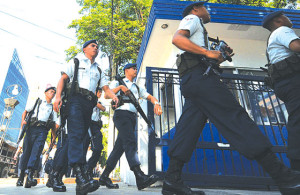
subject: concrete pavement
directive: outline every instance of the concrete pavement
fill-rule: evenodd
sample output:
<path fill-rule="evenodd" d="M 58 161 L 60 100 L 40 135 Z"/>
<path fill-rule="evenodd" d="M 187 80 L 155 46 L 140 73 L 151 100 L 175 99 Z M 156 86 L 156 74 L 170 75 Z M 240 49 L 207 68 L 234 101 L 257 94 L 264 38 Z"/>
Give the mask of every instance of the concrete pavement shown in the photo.
<path fill-rule="evenodd" d="M 39 194 L 46 195 L 58 194 L 63 195 L 72 195 L 76 194 L 75 190 L 76 184 L 72 183 L 66 184 L 67 192 L 63 193 L 59 192 L 53 192 L 51 188 L 46 187 L 43 181 L 38 184 L 37 186 L 27 189 L 23 187 L 17 187 L 15 186 L 17 179 L 15 178 L 10 178 L 6 179 L 4 178 L 0 178 L 0 195 L 41 195 Z M 148 188 L 139 192 L 135 186 L 129 186 L 119 181 L 120 189 L 114 189 L 110 190 L 105 187 L 101 186 L 98 190 L 92 193 L 89 193 L 89 195 L 157 195 L 161 194 L 161 186 Z M 203 189 L 207 195 L 280 195 L 279 191 L 267 191 L 245 190 L 240 190 L 218 189 Z"/>

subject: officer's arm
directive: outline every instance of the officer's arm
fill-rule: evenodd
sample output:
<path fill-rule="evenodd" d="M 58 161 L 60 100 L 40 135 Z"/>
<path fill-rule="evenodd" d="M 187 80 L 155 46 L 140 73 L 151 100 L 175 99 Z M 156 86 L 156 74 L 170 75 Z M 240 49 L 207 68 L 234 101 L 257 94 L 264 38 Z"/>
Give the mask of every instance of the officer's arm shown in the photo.
<path fill-rule="evenodd" d="M 122 85 L 117 86 L 116 88 L 110 89 L 116 94 L 121 90 L 125 93 L 129 90 L 126 86 Z"/>
<path fill-rule="evenodd" d="M 54 102 L 54 106 L 53 108 L 55 112 L 59 112 L 59 110 L 61 106 L 62 102 L 61 101 L 61 94 L 64 88 L 64 86 L 66 82 L 69 78 L 67 74 L 63 73 L 58 83 L 56 93 L 56 97 Z"/>
<path fill-rule="evenodd" d="M 299 53 L 300 51 L 300 39 L 296 39 L 292 41 L 289 45 L 289 47 L 292 51 L 297 52 Z"/>
<path fill-rule="evenodd" d="M 23 127 L 26 123 L 25 118 L 28 112 L 26 111 L 28 110 L 24 110 L 23 115 L 22 113 L 22 117 L 21 128 L 23 128 Z"/>
<path fill-rule="evenodd" d="M 157 99 L 151 95 L 149 94 L 147 98 L 147 100 L 151 102 L 154 106 L 154 113 L 159 116 L 162 114 L 162 109 Z"/>
<path fill-rule="evenodd" d="M 102 111 L 104 112 L 106 109 L 102 104 L 98 103 L 97 104 L 97 108 L 98 108 Z"/>
<path fill-rule="evenodd" d="M 187 30 L 178 30 L 174 35 L 172 41 L 173 44 L 180 49 L 191 53 L 203 55 L 209 58 L 216 59 L 220 62 L 223 62 L 224 60 L 220 51 L 210 50 L 208 50 L 204 48 L 197 45 L 188 39 L 190 36 L 190 32 Z"/>
<path fill-rule="evenodd" d="M 104 90 L 105 94 L 105 98 L 108 99 L 112 99 L 117 105 L 119 101 L 117 97 L 113 91 L 113 90 L 110 89 L 108 85 L 106 85 L 101 88 Z"/>

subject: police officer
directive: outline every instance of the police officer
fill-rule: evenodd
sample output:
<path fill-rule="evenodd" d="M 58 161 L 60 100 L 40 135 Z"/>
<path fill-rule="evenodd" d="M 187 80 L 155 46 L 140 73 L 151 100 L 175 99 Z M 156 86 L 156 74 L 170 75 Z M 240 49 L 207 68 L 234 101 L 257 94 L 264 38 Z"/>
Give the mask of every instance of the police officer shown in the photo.
<path fill-rule="evenodd" d="M 107 109 L 98 101 L 96 106 L 94 107 L 92 115 L 91 120 L 89 131 L 89 132 L 85 137 L 84 150 L 87 154 L 88 147 L 91 142 L 92 155 L 88 160 L 86 170 L 87 168 L 87 175 L 89 180 L 92 180 L 93 176 L 93 170 L 96 166 L 98 161 L 99 161 L 103 147 L 102 140 L 103 136 L 100 130 L 101 130 L 102 126 L 101 115 L 101 111 L 105 111 Z M 102 89 L 101 88 L 97 88 L 96 93 L 98 99 L 100 98 L 102 93 Z M 96 181 L 98 180 L 93 180 Z"/>
<path fill-rule="evenodd" d="M 69 163 L 76 175 L 76 193 L 83 194 L 97 190 L 99 186 L 92 184 L 96 182 L 88 181 L 84 172 L 84 168 L 86 161 L 84 154 L 85 154 L 83 146 L 84 140 L 83 140 L 88 131 L 90 124 L 92 111 L 98 101 L 95 93 L 97 85 L 105 91 L 106 95 L 113 99 L 113 101 L 119 102 L 117 96 L 109 89 L 106 77 L 99 67 L 95 59 L 98 54 L 98 45 L 96 40 L 91 40 L 84 43 L 83 48 L 84 55 L 79 54 L 77 58 L 79 61 L 78 75 L 74 75 L 74 63 L 70 62 L 62 72 L 62 75 L 58 83 L 56 98 L 54 104 L 54 109 L 58 111 L 62 103 L 62 92 L 66 83 L 70 80 L 72 81 L 74 77 L 76 78 L 74 95 L 69 98 L 69 103 L 67 123 L 68 135 L 68 157 Z"/>
<path fill-rule="evenodd" d="M 48 131 L 55 121 L 56 124 L 54 129 L 52 129 L 52 134 L 54 134 L 56 129 L 59 127 L 59 123 L 57 113 L 53 111 L 52 99 L 55 95 L 55 87 L 48 84 L 45 90 L 45 97 L 38 101 L 37 105 L 35 109 L 30 122 L 30 126 L 27 131 L 24 139 L 23 148 L 23 152 L 22 157 L 20 161 L 20 165 L 21 173 L 16 186 L 22 186 L 26 169 L 28 169 L 28 175 L 25 184 L 25 188 L 30 188 L 37 185 L 37 180 L 33 179 L 34 172 L 38 167 L 40 160 L 40 156 L 43 150 L 45 142 L 47 137 Z M 21 126 L 26 124 L 25 118 L 28 112 L 31 112 L 33 109 L 33 104 L 28 104 L 25 110 L 22 115 L 22 121 Z"/>
<path fill-rule="evenodd" d="M 129 102 L 122 105 L 116 109 L 114 115 L 113 120 L 115 125 L 119 132 L 113 149 L 106 162 L 106 167 L 103 173 L 100 177 L 99 181 L 100 185 L 104 185 L 109 188 L 118 188 L 118 184 L 112 184 L 111 180 L 108 177 L 110 173 L 114 168 L 122 155 L 125 151 L 126 158 L 130 168 L 134 172 L 136 179 L 136 183 L 139 190 L 148 187 L 157 181 L 158 177 L 154 175 L 149 176 L 144 174 L 140 167 L 140 162 L 138 158 L 137 151 L 137 146 L 136 137 L 134 133 L 136 124 L 137 111 L 133 104 Z M 154 113 L 158 115 L 162 115 L 162 110 L 160 105 L 156 98 L 149 94 L 143 86 L 137 86 L 133 80 L 137 75 L 137 69 L 136 64 L 131 63 L 124 66 L 125 77 L 123 80 L 127 86 L 120 85 L 118 81 L 115 81 L 110 84 L 110 88 L 112 88 L 113 92 L 120 94 L 120 91 L 124 92 L 125 95 L 128 94 L 129 90 L 133 93 L 136 98 L 137 99 L 141 98 L 146 99 L 155 105 L 154 108 Z"/>
<path fill-rule="evenodd" d="M 297 36 L 292 28 L 292 23 L 287 16 L 284 15 L 283 11 L 275 11 L 277 12 L 272 12 L 264 17 L 262 24 L 264 28 L 268 29 L 271 33 L 268 40 L 267 51 L 267 56 L 269 64 L 268 71 L 274 83 L 274 92 L 280 99 L 284 101 L 288 114 L 289 114 L 287 127 L 288 131 L 288 150 L 287 155 L 290 160 L 291 168 L 300 171 L 300 97 L 300 93 L 299 89 L 300 85 L 300 38 Z"/>
<path fill-rule="evenodd" d="M 48 182 L 47 180 L 46 186 L 53 189 L 54 192 L 64 192 L 66 191 L 66 187 L 62 181 L 62 177 L 67 173 L 68 167 L 68 136 L 67 131 L 66 129 L 62 129 L 62 131 L 58 139 L 57 145 L 57 149 L 54 156 L 52 167 L 52 169 L 49 175 Z"/>
<path fill-rule="evenodd" d="M 283 194 L 300 194 L 300 174 L 289 169 L 283 164 L 271 150 L 272 145 L 267 138 L 263 135 L 258 127 L 250 118 L 246 112 L 235 99 L 233 95 L 227 88 L 225 84 L 221 81 L 217 71 L 213 67 L 205 74 L 209 66 L 202 60 L 213 59 L 218 64 L 225 60 L 220 51 L 216 51 L 209 50 L 208 39 L 204 24 L 210 22 L 210 16 L 207 10 L 204 6 L 204 2 L 197 2 L 187 6 L 183 12 L 183 18 L 176 33 L 174 34 L 172 43 L 180 49 L 184 51 L 177 62 L 178 69 L 181 80 L 181 91 L 185 98 L 185 102 L 182 114 L 176 128 L 175 136 L 170 145 L 168 152 L 170 159 L 169 166 L 163 183 L 162 194 L 206 194 L 203 192 L 194 192 L 189 188 L 183 184 L 181 176 L 183 164 L 189 161 L 204 126 L 209 118 L 230 144 L 239 152 L 244 155 L 249 159 L 255 159 L 274 180 Z M 226 55 L 232 55 L 232 50 L 228 46 Z"/>

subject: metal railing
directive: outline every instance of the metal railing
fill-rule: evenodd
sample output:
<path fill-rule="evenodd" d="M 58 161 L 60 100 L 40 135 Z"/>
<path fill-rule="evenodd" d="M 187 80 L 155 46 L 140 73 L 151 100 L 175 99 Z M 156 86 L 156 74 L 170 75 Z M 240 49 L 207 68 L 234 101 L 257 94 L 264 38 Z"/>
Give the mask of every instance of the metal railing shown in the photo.
<path fill-rule="evenodd" d="M 184 179 L 192 186 L 216 186 L 247 187 L 268 188 L 273 185 L 273 182 L 255 161 L 250 161 L 233 149 L 223 136 L 217 130 L 213 123 L 208 122 L 202 132 L 193 154 L 189 163 L 185 164 L 183 172 Z M 274 146 L 273 150 L 284 163 L 290 165 L 286 156 L 287 134 L 286 126 L 287 116 L 287 112 L 283 102 L 278 99 L 272 90 L 264 84 L 264 77 L 243 75 L 227 74 L 222 74 L 221 78 L 239 102 L 245 109 L 249 115 L 256 123 L 262 132 L 271 142 Z M 154 117 L 153 110 L 148 103 L 148 117 L 152 120 L 155 125 L 156 132 L 162 141 L 157 145 L 154 144 L 153 138 L 149 137 L 149 173 L 155 173 L 163 177 L 168 166 L 169 160 L 167 153 L 168 146 L 173 138 L 178 120 L 181 114 L 184 102 L 184 98 L 181 94 L 180 89 L 180 80 L 177 70 L 171 69 L 160 69 L 148 67 L 146 71 L 147 87 L 148 92 L 154 95 L 161 102 L 163 110 L 162 116 L 158 117 Z"/>

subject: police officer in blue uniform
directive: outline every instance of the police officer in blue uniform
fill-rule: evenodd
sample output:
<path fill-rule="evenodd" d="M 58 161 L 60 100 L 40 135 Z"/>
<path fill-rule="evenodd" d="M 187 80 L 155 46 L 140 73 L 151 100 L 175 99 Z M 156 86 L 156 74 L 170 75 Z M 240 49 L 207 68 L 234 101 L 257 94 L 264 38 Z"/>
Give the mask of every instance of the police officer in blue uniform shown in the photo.
<path fill-rule="evenodd" d="M 46 186 L 53 189 L 54 192 L 64 192 L 66 191 L 66 187 L 62 181 L 62 177 L 67 173 L 68 169 L 68 138 L 67 129 L 63 129 L 63 130 L 58 138 L 57 147 L 57 149 L 54 156 L 52 167 L 52 169 L 49 175 L 48 182 L 47 180 Z"/>
<path fill-rule="evenodd" d="M 108 96 L 118 103 L 118 97 L 109 89 L 106 77 L 99 67 L 95 59 L 98 54 L 98 45 L 96 40 L 89 40 L 83 46 L 84 55 L 80 54 L 76 57 L 79 61 L 79 66 L 74 94 L 69 99 L 69 103 L 67 123 L 68 135 L 68 157 L 69 163 L 76 175 L 76 194 L 87 194 L 88 192 L 92 192 L 98 189 L 99 185 L 92 185 L 97 182 L 89 181 L 87 179 L 84 171 L 84 167 L 86 163 L 84 147 L 84 138 L 88 131 L 90 124 L 92 112 L 97 102 L 97 98 L 95 93 L 97 85 L 104 90 L 107 96 Z M 66 83 L 73 80 L 75 67 L 73 61 L 70 61 L 63 71 L 57 87 L 57 93 L 53 108 L 58 111 L 62 103 L 61 95 Z"/>
<path fill-rule="evenodd" d="M 87 175 L 90 181 L 93 177 L 93 170 L 96 166 L 98 161 L 99 161 L 103 147 L 102 141 L 103 137 L 102 133 L 100 131 L 102 127 L 101 112 L 102 110 L 103 112 L 107 109 L 98 101 L 96 106 L 94 107 L 93 111 L 90 125 L 89 132 L 85 137 L 85 140 L 84 149 L 86 153 L 90 144 L 91 144 L 92 154 L 92 155 L 88 160 L 86 170 L 87 168 Z M 100 98 L 102 93 L 102 89 L 101 88 L 97 88 L 96 90 L 96 94 L 98 99 Z"/>
<path fill-rule="evenodd" d="M 20 161 L 20 165 L 21 173 L 16 186 L 22 186 L 26 168 L 28 171 L 28 175 L 25 184 L 24 188 L 30 188 L 37 185 L 37 180 L 33 179 L 34 172 L 38 167 L 40 160 L 40 156 L 43 150 L 45 142 L 47 137 L 48 131 L 51 127 L 52 131 L 52 134 L 54 134 L 56 129 L 59 127 L 59 121 L 57 115 L 53 110 L 52 100 L 55 95 L 55 87 L 48 84 L 45 90 L 45 98 L 43 98 L 38 102 L 31 119 L 29 129 L 28 129 L 24 138 L 23 148 L 23 152 L 22 157 Z M 25 117 L 27 113 L 33 110 L 34 104 L 28 104 L 25 110 L 22 115 L 22 122 L 21 126 L 26 125 Z M 54 128 L 52 126 L 54 121 L 56 124 Z"/>
<path fill-rule="evenodd" d="M 185 102 L 182 114 L 176 128 L 175 136 L 170 145 L 168 152 L 170 159 L 169 166 L 163 183 L 162 194 L 178 194 L 182 195 L 191 194 L 206 194 L 201 191 L 195 192 L 183 184 L 181 176 L 183 165 L 189 161 L 200 135 L 202 130 L 208 119 L 213 123 L 231 145 L 239 152 L 248 158 L 256 160 L 274 180 L 283 194 L 300 194 L 300 176 L 299 172 L 295 172 L 285 166 L 271 150 L 272 146 L 268 139 L 264 136 L 256 124 L 252 121 L 247 113 L 236 100 L 233 95 L 222 81 L 214 68 L 212 68 L 205 74 L 209 67 L 202 61 L 208 58 L 213 59 L 219 63 L 225 60 L 220 51 L 210 50 L 209 45 L 207 45 L 208 39 L 204 25 L 210 21 L 210 16 L 204 5 L 205 2 L 196 2 L 186 7 L 183 12 L 183 18 L 176 33 L 173 35 L 172 43 L 180 49 L 184 51 L 179 57 L 177 63 L 179 74 L 181 78 L 181 91 L 185 98 Z M 232 55 L 232 49 L 228 47 L 226 55 Z"/>
<path fill-rule="evenodd" d="M 291 168 L 300 171 L 300 95 L 300 41 L 299 37 L 292 28 L 293 24 L 288 17 L 284 15 L 283 11 L 275 11 L 277 12 L 272 12 L 264 17 L 262 24 L 262 26 L 271 32 L 267 42 L 267 47 L 268 71 L 273 81 L 275 95 L 284 101 L 288 114 L 289 114 L 287 127 L 288 133 L 288 150 L 287 155 L 290 160 Z"/>
<path fill-rule="evenodd" d="M 104 185 L 109 188 L 118 188 L 118 184 L 113 184 L 109 178 L 109 173 L 113 170 L 120 158 L 125 151 L 126 158 L 130 168 L 134 172 L 136 179 L 136 183 L 139 190 L 143 189 L 150 186 L 158 180 L 158 176 L 154 175 L 149 176 L 144 174 L 140 167 L 140 162 L 138 158 L 137 151 L 137 142 L 136 137 L 134 133 L 136 124 L 137 111 L 133 104 L 128 102 L 120 106 L 116 109 L 114 114 L 113 119 L 115 125 L 118 130 L 118 136 L 115 143 L 114 147 L 108 158 L 106 162 L 106 167 L 103 173 L 100 177 L 99 181 L 100 185 Z M 146 99 L 155 105 L 154 108 L 154 112 L 157 116 L 162 114 L 162 110 L 160 105 L 156 98 L 151 95 L 147 93 L 145 87 L 141 86 L 137 86 L 134 80 L 137 75 L 137 69 L 136 64 L 131 63 L 124 66 L 125 77 L 123 80 L 127 86 L 120 85 L 118 81 L 114 81 L 110 84 L 110 88 L 116 93 L 120 94 L 120 91 L 123 91 L 125 95 L 128 94 L 129 89 L 137 99 L 141 98 Z"/>

